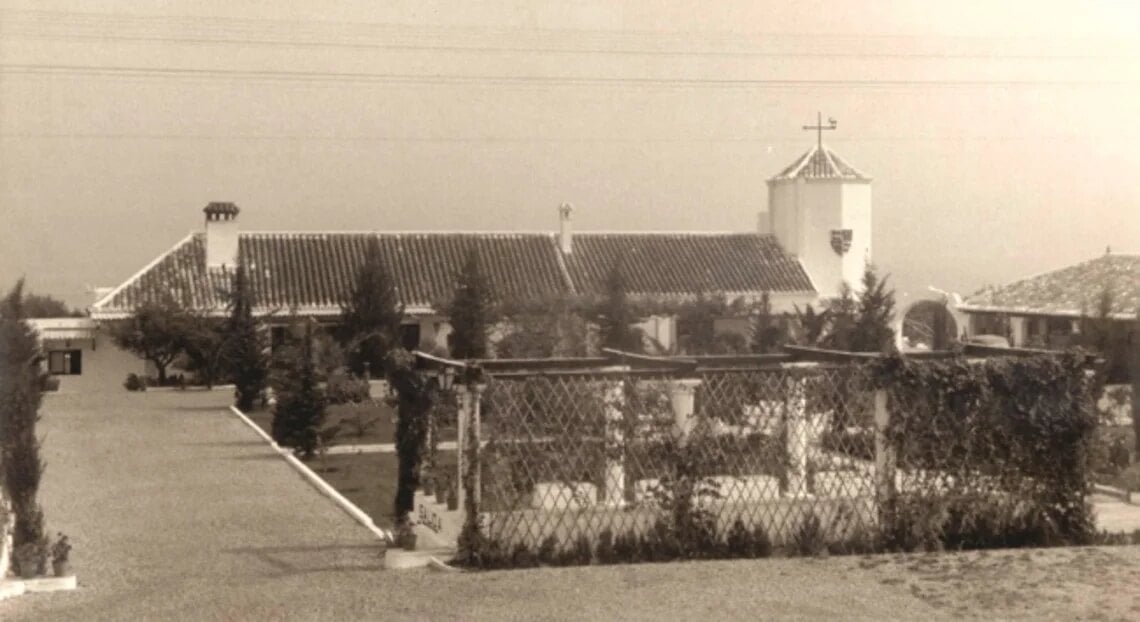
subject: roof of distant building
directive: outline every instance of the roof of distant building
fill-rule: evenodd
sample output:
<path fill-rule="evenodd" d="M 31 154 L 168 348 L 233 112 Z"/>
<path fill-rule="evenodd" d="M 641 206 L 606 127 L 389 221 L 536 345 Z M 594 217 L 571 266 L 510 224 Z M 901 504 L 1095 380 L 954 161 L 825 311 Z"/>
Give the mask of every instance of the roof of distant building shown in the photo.
<path fill-rule="evenodd" d="M 958 309 L 968 312 L 1000 312 L 1005 313 L 1074 316 L 1095 314 L 1101 297 L 1106 288 L 1113 294 L 1112 315 L 1121 319 L 1134 317 L 1140 307 L 1140 254 L 1114 254 L 1110 253 L 1091 260 L 1017 281 L 1001 287 L 984 289 L 968 297 Z"/>
<path fill-rule="evenodd" d="M 800 179 L 833 179 L 855 181 L 871 181 L 870 177 L 864 174 L 826 146 L 816 145 L 811 148 L 781 172 L 773 177 L 769 181 Z"/>
<path fill-rule="evenodd" d="M 257 312 L 339 313 L 339 302 L 349 290 L 357 267 L 362 263 L 367 245 L 375 239 L 409 313 L 427 313 L 451 297 L 456 277 L 469 251 L 474 249 L 497 297 L 540 299 L 551 295 L 601 293 L 611 264 L 622 257 L 630 295 L 671 295 L 702 291 L 732 294 L 787 293 L 814 293 L 814 286 L 798 260 L 785 252 L 771 235 L 743 234 L 659 233 L 573 233 L 573 252 L 566 256 L 560 251 L 557 233 L 263 233 L 241 232 L 238 251 L 248 266 Z M 140 304 L 168 297 L 197 309 L 219 312 L 224 310 L 233 270 L 205 268 L 205 234 L 195 232 L 94 304 L 91 316 L 98 318 L 124 317 Z"/>

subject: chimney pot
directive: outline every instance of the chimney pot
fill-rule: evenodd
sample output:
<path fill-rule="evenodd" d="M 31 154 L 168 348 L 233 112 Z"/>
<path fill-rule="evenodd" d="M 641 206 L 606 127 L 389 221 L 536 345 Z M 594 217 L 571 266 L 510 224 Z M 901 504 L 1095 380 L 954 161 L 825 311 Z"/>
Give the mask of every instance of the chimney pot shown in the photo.
<path fill-rule="evenodd" d="M 560 249 L 563 254 L 568 255 L 572 253 L 573 246 L 572 239 L 573 236 L 571 218 L 573 207 L 570 203 L 563 203 L 558 207 L 560 229 L 559 230 L 559 243 Z"/>

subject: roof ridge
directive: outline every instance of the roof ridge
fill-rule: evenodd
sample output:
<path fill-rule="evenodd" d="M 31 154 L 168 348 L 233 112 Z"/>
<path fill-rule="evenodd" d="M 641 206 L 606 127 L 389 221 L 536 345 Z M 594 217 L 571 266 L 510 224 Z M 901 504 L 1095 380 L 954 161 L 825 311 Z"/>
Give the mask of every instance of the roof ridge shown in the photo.
<path fill-rule="evenodd" d="M 167 257 L 200 234 L 202 232 L 192 231 L 167 250 L 159 255 L 153 260 L 147 264 L 118 286 L 93 303 L 88 309 L 92 310 L 96 309 L 119 293 L 142 276 Z"/>
<path fill-rule="evenodd" d="M 540 237 L 556 237 L 558 232 L 550 231 L 413 231 L 239 231 L 240 236 L 311 236 L 334 235 L 391 236 L 447 235 Z M 761 237 L 774 235 L 769 233 L 759 233 L 752 231 L 697 231 L 675 230 L 642 230 L 636 231 L 618 230 L 574 231 L 573 236 L 610 235 L 654 235 L 725 236 L 754 236 Z"/>

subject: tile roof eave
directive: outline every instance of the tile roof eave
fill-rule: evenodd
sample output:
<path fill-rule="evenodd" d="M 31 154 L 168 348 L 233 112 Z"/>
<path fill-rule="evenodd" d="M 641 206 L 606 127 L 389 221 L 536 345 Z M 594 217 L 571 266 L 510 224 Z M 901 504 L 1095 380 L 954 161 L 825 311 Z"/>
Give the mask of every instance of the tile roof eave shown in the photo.
<path fill-rule="evenodd" d="M 1012 315 L 1031 315 L 1076 318 L 1083 318 L 1086 314 L 1079 310 L 1069 309 L 1047 309 L 1041 308 L 991 305 L 971 304 L 962 304 L 957 306 L 956 310 L 966 313 L 1000 313 Z M 1127 313 L 1111 313 L 1108 318 L 1115 320 L 1134 320 L 1137 316 Z"/>

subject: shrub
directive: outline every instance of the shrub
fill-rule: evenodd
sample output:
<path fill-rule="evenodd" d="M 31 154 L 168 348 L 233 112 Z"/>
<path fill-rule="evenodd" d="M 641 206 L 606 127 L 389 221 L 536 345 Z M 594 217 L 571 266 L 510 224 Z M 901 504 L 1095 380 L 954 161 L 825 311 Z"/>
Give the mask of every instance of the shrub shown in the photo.
<path fill-rule="evenodd" d="M 828 549 L 826 534 L 819 519 L 813 512 L 809 511 L 799 525 L 791 540 L 791 553 L 800 556 L 818 556 L 826 553 Z"/>
<path fill-rule="evenodd" d="M 129 391 L 134 392 L 138 392 L 145 391 L 147 387 L 146 381 L 135 373 L 129 373 L 124 383 L 124 387 Z"/>
<path fill-rule="evenodd" d="M 58 377 L 45 375 L 42 379 L 41 390 L 45 392 L 57 392 L 60 387 L 60 380 Z"/>
<path fill-rule="evenodd" d="M 329 404 L 358 404 L 368 402 L 370 398 L 370 385 L 368 381 L 362 378 L 353 377 L 343 373 L 337 373 L 329 376 L 326 387 L 326 397 Z"/>
<path fill-rule="evenodd" d="M 732 558 L 760 558 L 769 557 L 772 552 L 772 545 L 767 532 L 762 523 L 757 522 L 750 531 L 740 519 L 736 519 L 730 528 L 725 541 L 725 556 Z"/>

